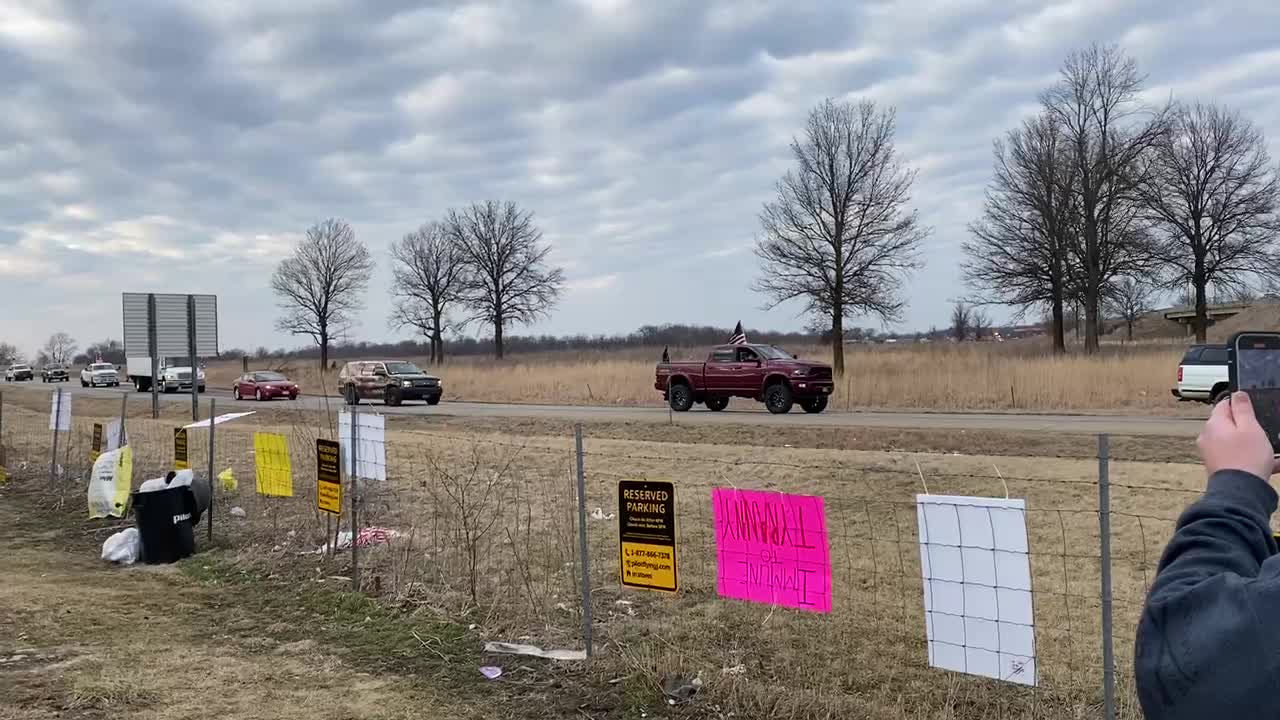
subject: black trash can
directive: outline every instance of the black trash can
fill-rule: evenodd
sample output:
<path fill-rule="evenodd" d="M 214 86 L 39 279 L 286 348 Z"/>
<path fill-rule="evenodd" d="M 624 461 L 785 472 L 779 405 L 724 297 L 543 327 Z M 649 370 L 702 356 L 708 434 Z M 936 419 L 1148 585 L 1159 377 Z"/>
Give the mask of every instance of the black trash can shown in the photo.
<path fill-rule="evenodd" d="M 173 563 L 194 553 L 194 523 L 198 521 L 199 513 L 195 496 L 189 486 L 178 486 L 144 493 L 134 493 L 132 498 L 136 522 L 139 530 L 142 547 L 142 560 L 150 564 Z"/>

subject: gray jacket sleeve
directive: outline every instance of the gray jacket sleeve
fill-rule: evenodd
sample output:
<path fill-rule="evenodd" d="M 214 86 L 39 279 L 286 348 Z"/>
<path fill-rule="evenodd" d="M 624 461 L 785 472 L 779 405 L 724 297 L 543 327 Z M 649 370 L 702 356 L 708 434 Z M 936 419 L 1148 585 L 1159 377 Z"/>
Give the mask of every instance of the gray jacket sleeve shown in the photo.
<path fill-rule="evenodd" d="M 1277 506 L 1277 494 L 1264 479 L 1239 471 L 1222 471 L 1210 477 L 1206 493 L 1183 513 L 1163 556 L 1139 623 L 1135 651 L 1135 681 L 1145 717 L 1150 720 L 1192 718 L 1280 718 L 1280 559 L 1269 521 Z"/>

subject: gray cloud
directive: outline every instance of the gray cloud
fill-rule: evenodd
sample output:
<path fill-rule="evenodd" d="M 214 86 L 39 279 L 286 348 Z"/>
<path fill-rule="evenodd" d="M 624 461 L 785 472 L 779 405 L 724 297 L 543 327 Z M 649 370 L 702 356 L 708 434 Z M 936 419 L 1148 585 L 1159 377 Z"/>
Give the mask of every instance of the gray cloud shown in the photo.
<path fill-rule="evenodd" d="M 789 164 L 788 143 L 808 108 L 826 96 L 872 98 L 898 108 L 900 151 L 920 172 L 913 199 L 934 232 L 912 289 L 909 327 L 945 323 L 947 300 L 962 291 L 956 269 L 966 223 L 977 213 L 989 172 L 991 140 L 1030 112 L 1067 52 L 1095 41 L 1123 43 L 1149 75 L 1150 94 L 1227 101 L 1279 137 L 1280 82 L 1274 38 L 1280 11 L 1268 0 L 1209 6 L 1184 0 L 1077 0 L 1039 4 L 968 0 L 928 7 L 906 0 L 863 2 L 728 0 L 706 3 L 591 1 L 453 3 L 256 0 L 96 3 L 65 1 L 14 5 L 0 12 L 0 73 L 7 90 L 0 121 L 0 288 L 42 314 L 7 313 L 0 321 L 0 338 L 34 349 L 52 329 L 70 330 L 84 341 L 119 332 L 118 292 L 143 290 L 219 292 L 225 346 L 293 345 L 271 329 L 275 312 L 267 281 L 273 264 L 309 224 L 333 215 L 348 219 L 381 263 L 358 334 L 387 338 L 387 245 L 454 205 L 487 198 L 515 199 L 533 211 L 571 283 L 561 308 L 538 332 L 610 332 L 665 320 L 795 327 L 794 307 L 764 313 L 749 287 L 757 211 Z"/>

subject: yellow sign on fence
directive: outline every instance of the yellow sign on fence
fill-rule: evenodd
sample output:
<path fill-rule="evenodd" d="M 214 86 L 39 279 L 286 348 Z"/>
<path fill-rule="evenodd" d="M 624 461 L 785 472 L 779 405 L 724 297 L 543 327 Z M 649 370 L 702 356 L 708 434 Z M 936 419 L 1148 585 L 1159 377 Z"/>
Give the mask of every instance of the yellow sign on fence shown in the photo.
<path fill-rule="evenodd" d="M 100 423 L 94 423 L 93 428 L 90 458 L 91 462 L 96 462 L 102 451 L 103 437 L 104 426 Z"/>
<path fill-rule="evenodd" d="M 258 494 L 266 496 L 293 497 L 291 461 L 289 454 L 287 440 L 284 435 L 271 433 L 254 433 L 254 441 L 256 476 L 256 489 Z"/>
<path fill-rule="evenodd" d="M 191 468 L 189 461 L 188 450 L 188 436 L 186 428 L 174 428 L 174 467 L 178 470 L 185 470 Z"/>
<path fill-rule="evenodd" d="M 341 514 L 342 494 L 340 471 L 339 448 L 338 442 L 329 440 L 317 439 L 317 506 L 319 510 L 334 514 Z"/>
<path fill-rule="evenodd" d="M 621 480 L 618 484 L 620 575 L 622 586 L 674 592 L 678 589 L 676 562 L 675 491 L 672 482 L 633 480 Z"/>

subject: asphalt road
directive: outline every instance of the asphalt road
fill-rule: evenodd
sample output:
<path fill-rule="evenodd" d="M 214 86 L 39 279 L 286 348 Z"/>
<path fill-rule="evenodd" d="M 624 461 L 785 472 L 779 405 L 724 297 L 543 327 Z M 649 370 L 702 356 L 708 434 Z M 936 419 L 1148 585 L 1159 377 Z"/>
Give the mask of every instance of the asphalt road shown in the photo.
<path fill-rule="evenodd" d="M 739 400 L 724 412 L 711 412 L 699 407 L 688 413 L 674 413 L 675 423 L 778 425 L 857 428 L 861 427 L 954 430 L 981 430 L 1083 434 L 1195 436 L 1203 423 L 1201 419 L 1149 416 L 998 413 L 944 413 L 861 411 L 847 412 L 831 410 L 818 415 L 806 414 L 798 408 L 786 416 L 770 415 L 760 404 Z M 452 402 L 446 400 L 433 408 L 419 402 L 394 408 L 375 403 L 376 411 L 391 415 L 435 415 L 488 418 L 495 417 L 537 418 L 583 422 L 669 422 L 670 416 L 664 407 L 572 406 L 494 403 Z M 131 388 L 83 388 L 73 381 L 61 386 L 75 395 L 117 400 L 123 392 L 132 395 L 141 403 L 150 393 L 134 393 Z M 232 400 L 229 391 L 212 390 L 203 397 L 219 397 L 219 411 L 252 410 L 258 402 Z M 305 409 L 324 410 L 326 401 L 322 396 L 304 396 L 293 402 Z M 0 389 L 20 389 L 24 391 L 47 391 L 52 387 L 38 383 L 0 383 Z M 161 402 L 190 404 L 190 395 L 162 395 Z M 340 407 L 341 400 L 330 397 L 328 407 Z M 292 402 L 278 399 L 277 404 Z"/>

